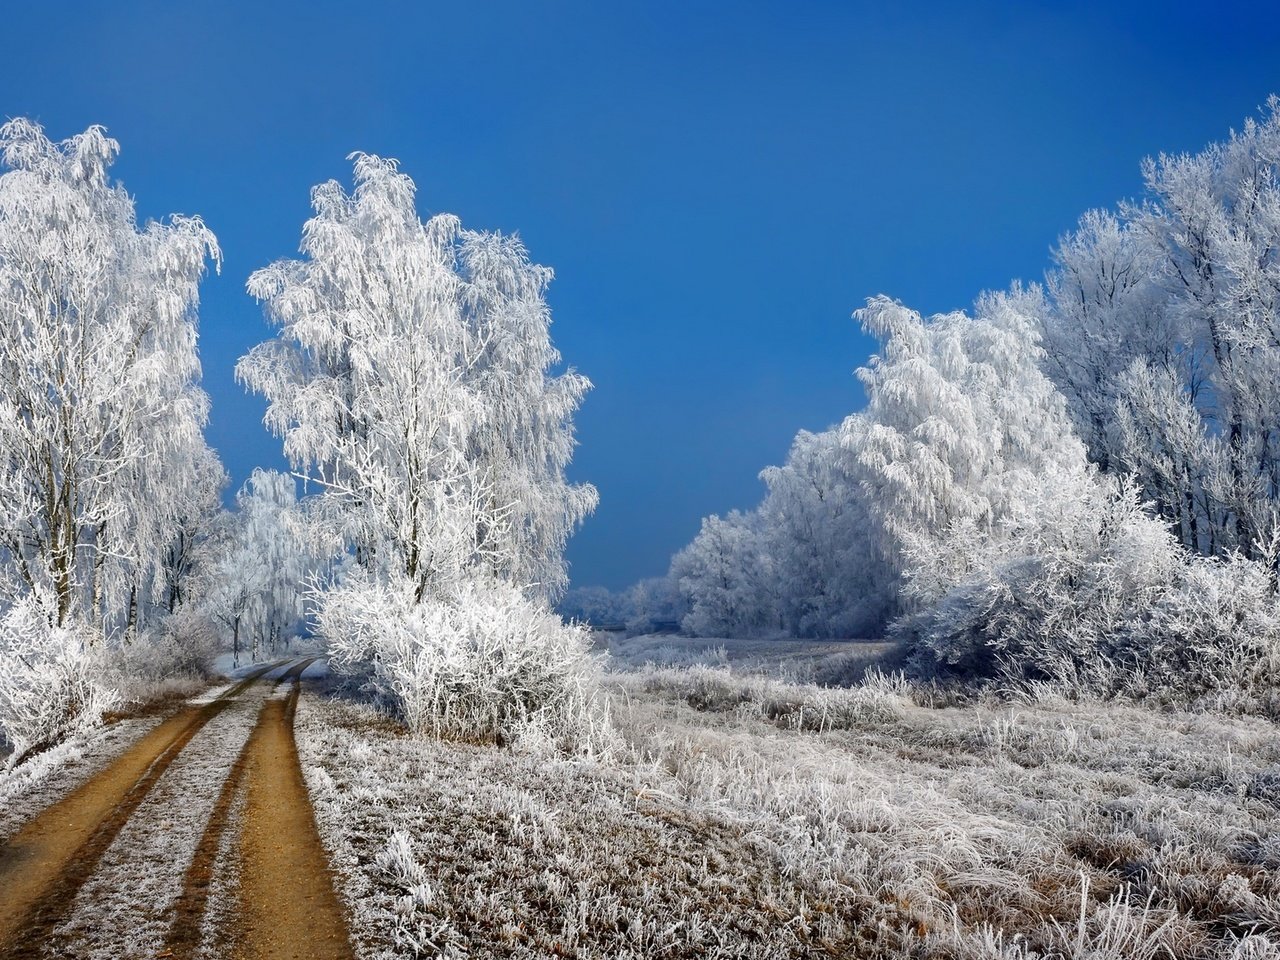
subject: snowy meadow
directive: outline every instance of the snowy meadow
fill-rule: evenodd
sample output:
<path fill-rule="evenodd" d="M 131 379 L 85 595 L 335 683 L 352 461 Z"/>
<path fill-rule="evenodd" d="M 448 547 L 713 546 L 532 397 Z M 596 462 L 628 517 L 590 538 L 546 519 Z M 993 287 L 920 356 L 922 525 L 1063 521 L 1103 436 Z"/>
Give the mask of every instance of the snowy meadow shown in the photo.
<path fill-rule="evenodd" d="M 204 436 L 208 415 L 197 346 L 200 281 L 222 252 L 199 217 L 138 224 L 133 199 L 109 173 L 119 146 L 98 126 L 60 143 L 23 118 L 0 128 L 0 882 L 13 894 L 0 910 L 0 956 L 229 955 L 325 927 L 317 956 L 1167 958 L 1280 959 L 1280 175 L 1280 100 L 1202 152 L 1146 160 L 1140 199 L 1088 213 L 1059 242 L 1044 281 L 981 294 L 970 311 L 927 317 L 884 295 L 853 314 L 880 347 L 857 373 L 866 401 L 825 432 L 800 431 L 756 509 L 708 517 L 665 574 L 619 592 L 570 584 L 564 545 L 597 506 L 597 490 L 566 478 L 588 380 L 563 362 L 551 338 L 550 280 L 518 237 L 468 228 L 449 213 L 422 219 L 414 182 L 393 159 L 352 153 L 352 183 L 315 186 L 297 257 L 258 268 L 247 283 L 276 334 L 239 360 L 236 378 L 262 399 L 291 471 L 256 470 L 225 507 L 226 472 Z M 308 882 L 262 913 L 281 848 Z M 106 907 L 132 916 L 124 947 L 94 920 Z M 137 863 L 152 864 L 136 897 L 119 885 Z"/>

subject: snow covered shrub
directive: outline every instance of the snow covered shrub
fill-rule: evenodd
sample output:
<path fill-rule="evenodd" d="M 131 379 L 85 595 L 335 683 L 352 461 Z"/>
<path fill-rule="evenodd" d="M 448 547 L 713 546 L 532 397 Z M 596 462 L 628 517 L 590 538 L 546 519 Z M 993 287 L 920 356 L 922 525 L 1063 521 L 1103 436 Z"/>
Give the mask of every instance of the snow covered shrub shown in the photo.
<path fill-rule="evenodd" d="M 1237 556 L 1222 560 L 1194 557 L 1179 544 L 1166 525 L 1148 515 L 1133 486 L 1098 482 L 1090 495 L 1062 516 L 1064 526 L 1044 525 L 1028 533 L 1023 542 L 894 627 L 915 667 L 925 672 L 1002 678 L 1021 683 L 1047 680 L 1066 689 L 1093 696 L 1132 695 L 1184 702 L 1210 696 L 1239 708 L 1255 709 L 1280 678 L 1280 608 L 1270 575 L 1263 565 Z"/>
<path fill-rule="evenodd" d="M 928 544 L 911 543 L 904 551 L 907 586 L 919 602 L 916 612 L 895 623 L 893 634 L 906 641 L 907 654 L 914 665 L 962 676 L 992 676 L 999 672 L 1043 676 L 1048 664 L 1070 663 L 1086 667 L 1098 660 L 1100 637 L 1110 635 L 1149 608 L 1185 561 L 1162 526 L 1144 514 L 1134 491 L 1097 481 L 1084 487 L 1082 498 L 1051 506 L 1039 505 L 1022 516 L 1021 523 L 1006 521 L 997 537 L 967 537 L 952 531 L 951 539 L 973 540 L 966 548 L 968 573 L 952 582 L 939 579 Z"/>
<path fill-rule="evenodd" d="M 114 695 L 99 683 L 88 648 L 88 632 L 73 628 L 51 626 L 46 612 L 34 598 L 27 597 L 14 604 L 0 619 L 0 740 L 11 749 L 6 764 L 10 769 L 34 753 L 100 721 L 102 713 L 114 703 Z"/>
<path fill-rule="evenodd" d="M 596 692 L 596 666 L 586 628 L 565 624 L 546 608 L 526 598 L 517 588 L 499 581 L 464 582 L 441 597 L 416 600 L 413 585 L 405 581 L 376 585 L 355 576 L 319 597 L 318 622 L 320 634 L 328 641 L 333 669 L 350 676 L 403 719 L 414 734 L 525 746 L 541 744 L 569 751 L 592 750 L 602 747 L 609 726 Z"/>
<path fill-rule="evenodd" d="M 125 690 L 135 682 L 156 683 L 177 678 L 206 678 L 211 674 L 213 661 L 222 646 L 217 625 L 204 613 L 180 607 L 148 631 L 113 650 L 108 655 L 110 669 L 119 675 L 119 686 Z"/>
<path fill-rule="evenodd" d="M 1154 604 L 1148 618 L 1138 624 L 1119 654 L 1145 669 L 1146 681 L 1154 693 L 1171 690 L 1205 698 L 1220 708 L 1280 714 L 1280 602 L 1271 573 L 1261 564 L 1235 555 L 1225 560 L 1195 558 Z"/>

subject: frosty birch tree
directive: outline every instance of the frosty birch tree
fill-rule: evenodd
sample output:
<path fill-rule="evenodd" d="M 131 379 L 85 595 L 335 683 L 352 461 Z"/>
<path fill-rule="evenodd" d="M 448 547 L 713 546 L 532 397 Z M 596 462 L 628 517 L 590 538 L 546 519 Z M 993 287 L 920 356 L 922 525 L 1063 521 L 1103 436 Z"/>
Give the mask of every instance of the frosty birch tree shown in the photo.
<path fill-rule="evenodd" d="M 226 472 L 212 448 L 205 448 L 203 455 L 196 458 L 193 471 L 189 476 L 190 495 L 185 498 L 186 508 L 177 513 L 176 531 L 162 557 L 161 603 L 171 614 L 188 599 L 193 583 L 206 578 L 204 566 L 212 562 L 213 550 L 221 509 L 221 497 L 228 480 Z"/>
<path fill-rule="evenodd" d="M 1041 371 L 1042 351 L 1032 321 L 1017 311 L 1009 298 L 999 294 L 979 301 L 977 318 L 958 313 L 922 318 L 918 313 L 881 296 L 856 313 L 866 329 L 881 338 L 881 353 L 858 373 L 869 395 L 866 411 L 845 421 L 844 440 L 859 462 L 868 499 L 888 535 L 892 554 L 900 565 L 913 571 L 909 585 L 919 599 L 932 600 L 991 560 L 1014 526 L 1033 527 L 1061 504 L 1084 501 L 1090 482 L 1084 447 L 1072 431 L 1063 397 Z"/>
<path fill-rule="evenodd" d="M 1280 104 L 1273 97 L 1261 121 L 1250 120 L 1230 138 L 1193 155 L 1161 156 L 1143 163 L 1147 202 L 1122 205 L 1118 214 L 1092 211 L 1060 243 L 1049 279 L 1049 302 L 1041 307 L 1047 349 L 1046 368 L 1068 398 L 1092 458 L 1105 469 L 1132 472 L 1142 481 L 1143 490 L 1188 547 L 1210 556 L 1239 551 L 1254 557 L 1270 532 L 1271 516 L 1280 493 L 1280 398 L 1274 375 L 1280 360 Z"/>
<path fill-rule="evenodd" d="M 98 126 L 57 144 L 30 120 L 14 120 L 0 127 L 0 151 L 9 170 L 0 177 L 0 489 L 0 536 L 3 540 L 0 586 L 9 600 L 29 594 L 40 598 L 57 625 L 78 619 L 102 626 L 136 623 L 142 601 L 162 579 L 162 554 L 176 536 L 200 480 L 196 464 L 210 457 L 202 435 L 208 403 L 198 384 L 195 311 L 206 258 L 220 258 L 214 236 L 198 218 L 178 217 L 138 229 L 131 197 L 107 176 L 119 146 Z"/>
<path fill-rule="evenodd" d="M 313 190 L 314 217 L 303 227 L 303 260 L 280 262 L 254 274 L 248 286 L 280 329 L 279 337 L 254 349 L 237 367 L 238 377 L 269 400 L 267 424 L 281 436 L 291 464 L 316 482 L 333 543 L 353 546 L 360 564 L 380 578 L 405 577 L 421 600 L 470 570 L 483 568 L 542 596 L 556 595 L 566 582 L 561 550 L 570 531 L 595 505 L 595 489 L 566 483 L 563 473 L 573 447 L 571 415 L 590 383 L 572 372 L 553 377 L 549 371 L 558 359 L 548 335 L 550 317 L 543 294 L 551 272 L 530 262 L 516 239 L 467 231 L 449 214 L 419 221 L 413 183 L 390 160 L 355 154 L 355 190 L 349 195 L 334 181 Z"/>
<path fill-rule="evenodd" d="M 241 360 L 236 374 L 268 400 L 267 425 L 281 437 L 291 465 L 319 487 L 310 513 L 330 552 L 353 551 L 355 568 L 318 599 L 317 624 L 329 643 L 335 670 L 361 675 L 365 689 L 387 699 L 417 732 L 578 744 L 603 730 L 596 706 L 588 641 L 583 630 L 564 626 L 545 605 L 565 587 L 564 540 L 597 502 L 594 488 L 569 484 L 563 475 L 573 448 L 572 415 L 590 383 L 571 371 L 557 375 L 544 293 L 552 272 L 533 264 L 517 239 L 464 230 L 454 216 L 438 215 L 423 223 L 416 212 L 414 183 L 389 160 L 356 153 L 353 193 L 330 181 L 312 191 L 314 215 L 303 227 L 302 260 L 279 262 L 252 275 L 249 286 L 280 333 Z"/>

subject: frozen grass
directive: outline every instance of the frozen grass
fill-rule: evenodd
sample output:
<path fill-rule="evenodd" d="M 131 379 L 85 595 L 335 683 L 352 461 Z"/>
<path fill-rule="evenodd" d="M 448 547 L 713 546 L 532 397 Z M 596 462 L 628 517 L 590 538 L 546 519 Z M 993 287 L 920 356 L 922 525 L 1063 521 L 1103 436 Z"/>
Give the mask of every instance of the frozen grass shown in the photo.
<path fill-rule="evenodd" d="M 497 956 L 812 956 L 1256 960 L 1280 958 L 1280 736 L 1268 720 L 1066 701 L 1043 688 L 1017 704 L 982 699 L 957 707 L 879 671 L 850 690 L 835 690 L 704 664 L 619 669 L 613 676 L 612 716 L 625 750 L 610 762 L 552 759 L 483 747 L 408 739 L 361 706 L 304 696 L 297 732 L 323 835 L 334 852 L 365 957 L 413 956 L 416 948 Z"/>
<path fill-rule="evenodd" d="M 628 767 L 536 757 L 482 746 L 408 739 L 376 726 L 374 714 L 352 706 L 304 699 L 298 717 L 298 735 L 319 824 L 343 879 L 343 891 L 358 920 L 356 933 L 362 957 L 416 956 L 419 951 L 472 956 L 783 957 L 819 954 L 848 941 L 848 930 L 821 905 L 810 906 L 811 887 L 801 878 L 785 876 L 766 847 L 720 816 L 709 815 L 655 789 Z"/>
<path fill-rule="evenodd" d="M 594 636 L 597 648 L 608 652 L 614 668 L 639 668 L 651 663 L 659 666 L 704 665 L 732 665 L 737 673 L 754 673 L 828 685 L 849 684 L 859 681 L 865 669 L 891 656 L 896 645 L 874 641 L 828 641 L 695 638 L 666 634 L 654 634 L 625 637 L 620 634 L 597 631 Z"/>

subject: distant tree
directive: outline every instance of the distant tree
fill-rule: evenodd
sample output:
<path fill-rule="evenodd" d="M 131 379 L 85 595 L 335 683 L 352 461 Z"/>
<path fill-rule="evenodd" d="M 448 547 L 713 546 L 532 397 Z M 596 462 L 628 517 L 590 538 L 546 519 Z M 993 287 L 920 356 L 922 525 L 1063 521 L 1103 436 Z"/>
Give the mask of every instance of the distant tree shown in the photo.
<path fill-rule="evenodd" d="M 184 510 L 180 510 L 176 518 L 175 531 L 161 557 L 161 570 L 163 581 L 160 599 L 167 613 L 172 614 L 184 603 L 193 600 L 198 604 L 201 599 L 197 591 L 193 597 L 193 588 L 201 582 L 216 551 L 219 518 L 222 513 L 221 498 L 228 481 L 226 472 L 214 451 L 207 447 L 196 457 L 191 481 L 191 495 Z"/>
<path fill-rule="evenodd" d="M 670 576 L 641 579 L 629 588 L 618 599 L 617 609 L 618 619 L 625 623 L 629 635 L 638 635 L 652 632 L 658 628 L 669 629 L 669 624 L 681 624 L 690 609 L 677 581 Z"/>
<path fill-rule="evenodd" d="M 788 634 L 800 637 L 831 637 L 880 636 L 895 605 L 896 576 L 881 555 L 883 538 L 861 488 L 855 456 L 843 446 L 839 429 L 819 433 L 799 432 L 784 466 L 766 468 L 761 475 L 769 490 L 759 509 L 763 533 L 774 561 L 775 594 L 778 599 L 780 620 Z"/>
<path fill-rule="evenodd" d="M 237 662 L 242 639 L 246 641 L 253 661 L 277 652 L 291 640 L 304 616 L 307 596 L 328 576 L 332 559 L 318 552 L 308 529 L 309 519 L 297 497 L 296 480 L 289 474 L 256 468 L 236 496 L 236 512 L 227 516 L 210 597 L 210 612 L 231 631 Z"/>
<path fill-rule="evenodd" d="M 132 197 L 107 177 L 119 146 L 98 126 L 59 144 L 49 140 L 39 126 L 21 118 L 0 126 L 0 152 L 9 171 L 0 176 L 0 513 L 0 589 L 10 603 L 22 596 L 49 597 L 47 616 L 58 626 L 78 619 L 104 630 L 136 627 L 154 597 L 164 609 L 181 589 L 183 561 L 165 568 L 189 518 L 201 512 L 216 470 L 202 434 L 209 402 L 198 386 L 200 367 L 196 352 L 196 305 L 207 258 L 220 258 L 214 236 L 198 218 L 177 217 L 138 229 Z"/>
<path fill-rule="evenodd" d="M 292 638 L 304 616 L 306 595 L 320 585 L 330 568 L 330 559 L 317 552 L 307 529 L 309 520 L 298 500 L 295 478 L 283 472 L 258 469 L 253 472 L 237 500 L 237 508 L 242 517 L 244 539 L 258 554 L 262 582 L 251 608 L 251 626 L 255 659 L 267 652 L 273 655 Z"/>
<path fill-rule="evenodd" d="M 236 518 L 234 531 L 226 542 L 225 548 L 214 567 L 212 586 L 205 599 L 206 606 L 214 618 L 229 630 L 232 642 L 233 664 L 239 667 L 243 639 L 251 634 L 249 627 L 261 593 L 268 586 L 269 572 L 258 544 L 244 534 L 244 518 Z"/>
<path fill-rule="evenodd" d="M 757 515 L 733 511 L 723 518 L 714 515 L 703 520 L 699 535 L 673 558 L 670 575 L 690 606 L 682 621 L 683 629 L 697 636 L 753 636 L 778 632 L 781 626 L 773 593 L 772 578 L 774 569 Z"/>
<path fill-rule="evenodd" d="M 556 610 L 562 617 L 595 625 L 606 623 L 625 622 L 627 615 L 624 596 L 616 595 L 605 587 L 597 586 L 583 586 L 569 589 L 556 605 Z"/>

